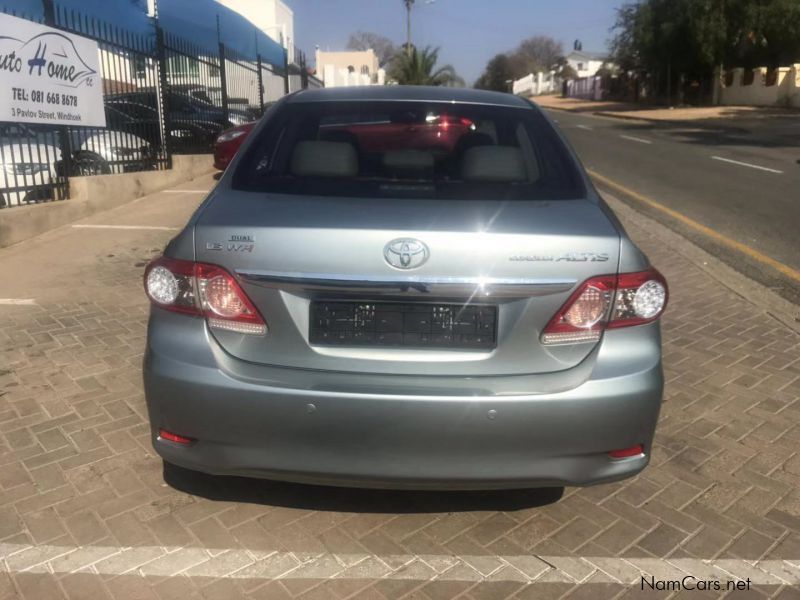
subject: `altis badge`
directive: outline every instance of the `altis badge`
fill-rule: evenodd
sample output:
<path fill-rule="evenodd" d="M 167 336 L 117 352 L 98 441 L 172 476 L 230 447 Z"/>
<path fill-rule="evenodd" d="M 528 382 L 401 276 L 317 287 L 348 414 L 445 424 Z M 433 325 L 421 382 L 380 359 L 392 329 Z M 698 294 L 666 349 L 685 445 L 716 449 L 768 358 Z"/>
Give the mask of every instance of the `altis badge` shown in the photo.
<path fill-rule="evenodd" d="M 609 256 L 607 253 L 587 252 L 571 252 L 560 255 L 541 254 L 519 255 L 514 255 L 509 257 L 509 261 L 520 262 L 605 262 L 609 260 Z"/>

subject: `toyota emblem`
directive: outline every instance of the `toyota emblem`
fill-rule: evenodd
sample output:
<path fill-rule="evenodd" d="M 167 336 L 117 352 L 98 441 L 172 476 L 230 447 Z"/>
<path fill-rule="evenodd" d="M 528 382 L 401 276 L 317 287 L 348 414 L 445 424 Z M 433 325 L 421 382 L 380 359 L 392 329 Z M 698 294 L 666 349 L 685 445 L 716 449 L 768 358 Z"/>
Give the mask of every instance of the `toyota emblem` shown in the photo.
<path fill-rule="evenodd" d="M 410 238 L 399 238 L 391 241 L 384 246 L 384 257 L 388 264 L 395 268 L 404 270 L 417 268 L 423 265 L 429 257 L 429 249 L 424 243 L 416 239 Z"/>

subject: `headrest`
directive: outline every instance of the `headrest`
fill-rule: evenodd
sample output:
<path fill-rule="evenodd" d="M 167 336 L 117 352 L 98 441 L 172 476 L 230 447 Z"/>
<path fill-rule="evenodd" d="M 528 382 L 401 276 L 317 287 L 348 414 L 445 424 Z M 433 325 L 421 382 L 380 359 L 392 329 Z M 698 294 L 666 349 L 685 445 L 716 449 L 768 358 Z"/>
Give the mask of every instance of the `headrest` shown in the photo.
<path fill-rule="evenodd" d="M 459 140 L 456 146 L 456 152 L 463 152 L 471 148 L 478 146 L 490 146 L 494 145 L 494 140 L 490 135 L 481 132 L 471 131 L 462 136 Z"/>
<path fill-rule="evenodd" d="M 321 141 L 325 141 L 341 143 L 348 143 L 357 148 L 358 146 L 358 139 L 356 135 L 349 131 L 338 129 L 320 129 L 318 139 Z"/>
<path fill-rule="evenodd" d="M 382 161 L 384 167 L 392 173 L 405 175 L 416 174 L 424 175 L 429 173 L 434 169 L 435 163 L 434 157 L 432 153 L 418 150 L 410 150 L 395 150 L 387 151 L 383 154 Z"/>
<path fill-rule="evenodd" d="M 505 146 L 477 146 L 467 150 L 464 155 L 461 168 L 461 173 L 463 181 L 508 182 L 523 181 L 527 179 L 525 163 L 521 150 L 515 147 Z"/>
<path fill-rule="evenodd" d="M 355 149 L 352 144 L 324 141 L 302 141 L 296 144 L 292 155 L 290 169 L 292 174 L 296 176 L 329 177 L 355 177 L 358 173 L 358 157 Z"/>

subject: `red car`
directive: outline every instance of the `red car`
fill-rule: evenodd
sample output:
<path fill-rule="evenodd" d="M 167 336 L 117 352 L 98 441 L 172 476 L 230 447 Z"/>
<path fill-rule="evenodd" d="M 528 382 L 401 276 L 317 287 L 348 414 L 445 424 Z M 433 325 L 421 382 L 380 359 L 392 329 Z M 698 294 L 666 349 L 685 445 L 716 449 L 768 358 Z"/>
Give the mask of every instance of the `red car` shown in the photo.
<path fill-rule="evenodd" d="M 363 123 L 338 124 L 323 126 L 328 132 L 345 131 L 356 137 L 362 151 L 378 153 L 388 150 L 413 149 L 440 151 L 445 154 L 452 151 L 458 141 L 466 132 L 475 130 L 475 125 L 471 120 L 442 114 L 428 116 L 422 121 L 394 121 Z M 221 133 L 215 141 L 214 152 L 214 166 L 221 171 L 225 170 L 244 141 L 258 122 L 254 121 L 231 128 Z"/>
<path fill-rule="evenodd" d="M 475 124 L 469 119 L 442 114 L 425 116 L 423 121 L 421 118 L 408 120 L 401 119 L 385 121 L 324 126 L 329 131 L 347 131 L 355 136 L 362 152 L 380 153 L 389 150 L 417 150 L 440 151 L 444 154 L 451 152 L 459 140 L 465 133 L 475 130 Z"/>
<path fill-rule="evenodd" d="M 258 122 L 253 121 L 229 129 L 221 133 L 215 141 L 214 148 L 214 167 L 222 171 L 224 171 L 235 155 L 241 145 Z"/>

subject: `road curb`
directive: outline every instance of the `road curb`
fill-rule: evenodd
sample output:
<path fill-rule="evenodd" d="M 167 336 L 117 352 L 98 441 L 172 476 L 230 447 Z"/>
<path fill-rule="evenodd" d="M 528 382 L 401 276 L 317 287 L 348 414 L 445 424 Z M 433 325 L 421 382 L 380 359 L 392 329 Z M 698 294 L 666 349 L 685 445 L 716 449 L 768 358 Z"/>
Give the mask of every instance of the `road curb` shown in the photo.
<path fill-rule="evenodd" d="M 664 119 L 653 119 L 639 116 L 619 114 L 612 111 L 593 111 L 591 114 L 595 116 L 630 121 L 634 121 L 656 125 L 664 124 L 665 125 L 686 125 L 694 122 L 695 121 Z M 707 121 L 707 119 L 697 119 L 701 121 Z"/>
<path fill-rule="evenodd" d="M 785 299 L 762 284 L 737 271 L 680 233 L 665 225 L 634 207 L 606 189 L 601 182 L 596 182 L 603 197 L 623 223 L 631 223 L 643 229 L 661 241 L 740 297 L 749 303 L 760 309 L 796 333 L 800 334 L 800 307 Z"/>
<path fill-rule="evenodd" d="M 590 115 L 605 118 L 650 125 L 654 127 L 666 128 L 673 127 L 696 128 L 711 131 L 742 132 L 750 132 L 751 130 L 720 122 L 727 119 L 723 117 L 717 118 L 711 117 L 692 119 L 656 119 L 638 116 L 620 114 L 616 114 L 611 111 L 593 111 Z M 576 111 L 572 111 L 576 114 L 581 114 Z"/>
<path fill-rule="evenodd" d="M 579 115 L 587 115 L 624 121 L 630 121 L 648 124 L 655 126 L 667 126 L 698 127 L 702 124 L 708 125 L 709 121 L 724 120 L 724 118 L 714 119 L 716 118 L 689 119 L 654 119 L 640 116 L 620 114 L 613 111 L 591 110 L 580 110 L 571 108 L 552 106 L 545 106 L 537 104 L 541 110 L 554 110 Z M 726 129 L 738 129 L 735 127 L 725 127 L 721 124 L 719 125 Z"/>

